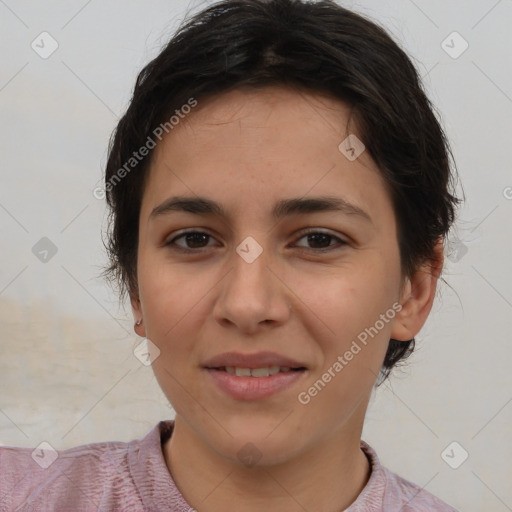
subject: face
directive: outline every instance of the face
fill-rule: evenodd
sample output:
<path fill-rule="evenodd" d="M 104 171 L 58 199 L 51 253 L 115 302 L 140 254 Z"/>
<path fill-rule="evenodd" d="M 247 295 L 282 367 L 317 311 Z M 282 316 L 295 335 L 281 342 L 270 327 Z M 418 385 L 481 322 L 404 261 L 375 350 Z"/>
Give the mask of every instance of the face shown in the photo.
<path fill-rule="evenodd" d="M 320 442 L 361 429 L 367 403 L 383 360 L 390 337 L 397 334 L 403 290 L 396 222 L 390 197 L 380 173 L 366 151 L 354 160 L 347 158 L 338 146 L 352 132 L 348 106 L 328 97 L 273 87 L 253 92 L 238 90 L 204 101 L 167 135 L 155 151 L 140 211 L 138 258 L 138 298 L 131 298 L 135 316 L 144 320 L 137 332 L 155 344 L 161 352 L 152 364 L 157 380 L 183 425 L 207 448 L 235 462 L 240 449 L 250 441 L 256 446 L 263 461 L 274 464 L 316 447 Z M 274 373 L 279 366 L 278 374 L 258 377 L 244 374 L 259 367 L 255 374 Z"/>

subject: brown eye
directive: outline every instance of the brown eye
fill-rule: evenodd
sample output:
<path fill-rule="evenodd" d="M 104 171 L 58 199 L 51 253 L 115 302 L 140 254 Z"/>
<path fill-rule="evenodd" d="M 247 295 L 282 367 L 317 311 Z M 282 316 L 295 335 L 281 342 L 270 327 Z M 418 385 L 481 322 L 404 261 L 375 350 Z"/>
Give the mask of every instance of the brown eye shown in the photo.
<path fill-rule="evenodd" d="M 189 251 L 193 251 L 198 249 L 202 249 L 208 246 L 207 244 L 209 240 L 213 238 L 212 236 L 204 232 L 196 231 L 188 231 L 174 238 L 164 245 L 169 246 L 173 246 L 178 250 Z M 184 245 L 176 243 L 177 241 L 183 239 Z"/>
<path fill-rule="evenodd" d="M 311 231 L 304 234 L 298 240 L 306 239 L 309 246 L 305 248 L 309 249 L 314 250 L 319 252 L 329 250 L 336 247 L 336 245 L 346 245 L 346 242 L 340 238 L 332 234 L 326 232 L 318 231 Z M 333 240 L 339 243 L 334 245 L 331 243 Z M 299 247 L 304 247 L 304 246 L 299 245 Z"/>

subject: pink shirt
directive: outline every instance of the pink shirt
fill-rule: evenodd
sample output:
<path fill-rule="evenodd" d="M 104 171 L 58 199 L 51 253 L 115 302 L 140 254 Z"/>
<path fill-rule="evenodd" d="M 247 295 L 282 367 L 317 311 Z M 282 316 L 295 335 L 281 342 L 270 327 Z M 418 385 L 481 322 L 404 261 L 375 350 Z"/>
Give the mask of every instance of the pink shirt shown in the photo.
<path fill-rule="evenodd" d="M 173 421 L 160 421 L 144 437 L 127 442 L 106 442 L 87 444 L 55 452 L 16 447 L 0 447 L 0 511 L 41 512 L 51 511 L 62 512 L 102 511 L 143 512 L 169 511 L 174 512 L 191 512 L 195 510 L 186 501 L 176 486 L 167 468 L 162 449 L 163 444 L 172 435 Z M 370 461 L 372 470 L 369 481 L 354 503 L 343 512 L 429 512 L 458 512 L 425 490 L 393 473 L 381 465 L 375 451 L 362 440 L 361 447 Z"/>

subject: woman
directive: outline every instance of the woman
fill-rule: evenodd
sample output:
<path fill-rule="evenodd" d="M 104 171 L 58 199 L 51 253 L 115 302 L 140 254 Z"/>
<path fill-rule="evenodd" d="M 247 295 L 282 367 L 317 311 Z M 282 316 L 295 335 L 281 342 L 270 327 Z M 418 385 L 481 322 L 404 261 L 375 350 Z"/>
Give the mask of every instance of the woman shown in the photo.
<path fill-rule="evenodd" d="M 379 26 L 329 0 L 312 3 L 299 0 L 228 0 L 212 5 L 188 21 L 138 77 L 131 104 L 112 137 L 104 186 L 111 215 L 108 247 L 111 263 L 105 274 L 119 284 L 121 298 L 130 297 L 137 334 L 147 339 L 146 358 L 176 413 L 175 421 L 161 421 L 144 437 L 129 443 L 111 442 L 78 446 L 50 456 L 42 449 L 2 448 L 0 486 L 5 510 L 97 510 L 300 511 L 451 511 L 455 510 L 415 484 L 385 469 L 361 434 L 370 394 L 414 348 L 414 339 L 429 315 L 443 262 L 443 242 L 453 220 L 457 200 L 451 193 L 450 153 L 445 137 L 408 57 Z"/>

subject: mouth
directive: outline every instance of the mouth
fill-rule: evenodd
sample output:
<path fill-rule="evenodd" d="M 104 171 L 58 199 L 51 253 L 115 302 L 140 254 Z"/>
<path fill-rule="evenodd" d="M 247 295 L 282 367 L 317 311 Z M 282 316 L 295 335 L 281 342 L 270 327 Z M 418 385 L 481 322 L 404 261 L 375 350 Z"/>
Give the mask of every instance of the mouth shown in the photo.
<path fill-rule="evenodd" d="M 277 396 L 286 390 L 290 391 L 293 386 L 297 386 L 305 377 L 308 372 L 306 367 L 281 367 L 273 364 L 273 366 L 252 368 L 225 366 L 203 368 L 211 382 L 223 398 L 227 397 L 234 400 L 247 402 L 261 400 Z"/>
<path fill-rule="evenodd" d="M 303 362 L 292 359 L 285 355 L 270 351 L 261 351 L 256 353 L 230 352 L 221 353 L 203 363 L 203 368 L 215 389 L 220 392 L 223 398 L 227 397 L 240 401 L 248 401 L 265 399 L 278 394 L 295 386 L 310 372 Z"/>
<path fill-rule="evenodd" d="M 258 368 L 238 367 L 232 366 L 210 367 L 206 367 L 207 370 L 212 370 L 226 373 L 238 377 L 245 377 L 262 378 L 284 373 L 295 372 L 300 372 L 307 369 L 304 367 L 293 367 L 272 365 L 274 366 L 267 366 Z"/>

